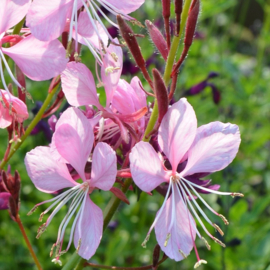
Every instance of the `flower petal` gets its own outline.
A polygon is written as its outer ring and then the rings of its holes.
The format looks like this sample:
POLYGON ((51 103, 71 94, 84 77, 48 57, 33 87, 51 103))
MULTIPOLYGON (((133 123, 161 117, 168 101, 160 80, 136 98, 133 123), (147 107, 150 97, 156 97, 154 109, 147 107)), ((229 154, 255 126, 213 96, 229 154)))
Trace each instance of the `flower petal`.
MULTIPOLYGON (((86 38, 95 48, 100 49, 100 42, 99 38, 94 29, 94 28, 91 23, 86 11, 84 11, 80 13, 78 21, 78 42, 83 43, 81 44, 87 45, 83 38, 86 38)), ((104 45, 107 46, 108 42, 108 36, 98 21, 95 21, 96 25, 96 27, 98 30, 99 35, 104 45)), ((76 38, 75 29, 73 32, 73 38, 75 39, 76 38)))
POLYGON ((61 75, 62 88, 69 103, 73 106, 93 105, 101 109, 103 109, 99 102, 96 89, 95 82, 92 74, 88 68, 84 64, 80 63, 73 62, 69 62, 66 68, 61 75))
POLYGON ((8 204, 9 202, 9 198, 11 195, 10 193, 6 192, 1 192, 0 195, 0 210, 5 210, 9 208, 8 204))
POLYGON ((8 108, 4 108, 2 104, 0 104, 0 128, 4 129, 5 128, 9 126, 12 122, 12 117, 9 113, 9 109, 8 108))
POLYGON ((155 231, 157 240, 162 250, 168 257, 177 261, 184 259, 183 255, 178 251, 180 250, 187 256, 193 248, 192 234, 195 241, 196 233, 195 227, 196 225, 194 219, 188 211, 181 198, 178 192, 176 191, 177 187, 173 187, 174 189, 174 201, 172 198, 172 194, 166 202, 165 206, 155 226, 155 231), (167 242, 167 247, 164 244, 167 238, 168 233, 171 233, 170 237, 167 242), (170 228, 172 218, 174 219, 172 227, 170 228), (192 226, 191 221, 193 224, 192 226))
POLYGON ((54 135, 55 143, 56 148, 60 155, 72 165, 84 181, 86 180, 84 171, 87 160, 91 152, 93 141, 87 139, 86 134, 93 132, 90 124, 87 120, 87 124, 83 123, 81 130, 74 129, 71 125, 67 124, 63 124, 57 128, 54 135))
POLYGON ((142 85, 141 81, 140 80, 136 75, 135 77, 133 77, 130 83, 131 88, 132 87, 136 94, 138 101, 138 103, 136 107, 136 110, 143 107, 147 107, 147 104, 146 95, 142 89, 140 85, 142 85))
POLYGON ((28 10, 31 3, 31 1, 29 0, 1 0, 0 3, 0 34, 6 31, 10 28, 17 24, 17 23, 21 21, 26 14, 28 10))
POLYGON ((115 151, 107 144, 102 142, 99 142, 96 146, 93 153, 92 162, 92 167, 90 184, 92 187, 96 187, 103 190, 110 190, 114 183, 116 178, 117 170, 117 163, 115 151))
POLYGON ((107 0, 106 1, 101 0, 101 2, 107 2, 112 5, 116 8, 121 11, 125 14, 128 14, 138 9, 145 1, 146 0, 127 0, 123 1, 113 0, 107 0))
MULTIPOLYGON (((101 67, 101 74, 102 82, 103 82, 106 93, 106 106, 109 107, 110 103, 111 103, 114 92, 120 78, 122 72, 123 60, 123 53, 121 47, 119 46, 114 45, 111 43, 107 50, 107 51, 103 58, 103 64, 101 67)), ((114 41, 115 43, 119 43, 119 42, 117 38, 115 38, 114 41)))
POLYGON ((78 221, 76 227, 74 237, 74 244, 77 249, 80 240, 81 242, 80 247, 78 253, 81 257, 88 260, 95 254, 96 250, 99 245, 102 235, 103 225, 103 215, 101 209, 93 203, 87 193, 87 197, 84 206, 83 210, 80 215, 81 216, 78 221), (81 223, 80 221, 81 218, 81 223))
POLYGON ((59 37, 62 33, 65 27, 66 22, 67 18, 71 15, 73 0, 58 0, 48 1, 40 0, 36 0, 32 2, 32 3, 27 15, 26 20, 26 24, 30 29, 32 34, 38 39, 42 41, 48 41, 53 40, 59 37))
POLYGON ((27 153, 25 159, 25 163, 28 174, 30 178, 36 187, 38 189, 44 192, 48 193, 52 193, 61 189, 68 187, 72 187, 78 184, 71 178, 71 177, 66 164, 58 162, 52 158, 49 147, 40 146, 27 153))
MULTIPOLYGON (((88 129, 84 127, 87 126, 91 125, 90 121, 86 118, 84 114, 77 108, 68 108, 68 109, 64 111, 64 112, 59 119, 56 124, 55 129, 56 130, 63 124, 67 124, 73 127, 80 135, 82 141, 84 141, 88 140, 88 143, 92 145, 90 146, 92 147, 94 139, 94 135, 92 129, 90 130, 88 134, 86 133, 88 129)), ((62 162, 69 163, 65 158, 58 153, 55 142, 55 133, 54 133, 52 138, 51 147, 51 153, 55 159, 62 162)))
POLYGON ((55 40, 48 42, 42 42, 30 35, 19 42, 15 45, 9 48, 2 48, 3 52, 12 58, 26 76, 33 80, 38 81, 47 80, 60 74, 65 68, 68 61, 65 50, 59 40, 55 40))
POLYGON ((153 148, 149 143, 141 141, 134 146, 130 154, 130 167, 132 176, 134 181, 139 188, 145 192, 149 192, 156 188, 160 184, 169 180, 169 176, 168 175, 163 168, 160 160, 157 154, 153 148))
POLYGON ((188 161, 186 166, 181 175, 191 175, 195 173, 212 172, 221 170, 230 164, 237 154, 241 139, 240 138, 240 134, 238 126, 229 123, 225 124, 220 122, 214 122, 204 125, 198 128, 196 137, 193 143, 188 152, 188 161))
POLYGON ((196 135, 197 121, 195 113, 192 107, 184 97, 171 106, 163 118, 159 129, 158 140, 161 149, 165 154, 168 158, 172 166, 172 169, 175 174, 178 165, 183 157, 190 147, 196 135))

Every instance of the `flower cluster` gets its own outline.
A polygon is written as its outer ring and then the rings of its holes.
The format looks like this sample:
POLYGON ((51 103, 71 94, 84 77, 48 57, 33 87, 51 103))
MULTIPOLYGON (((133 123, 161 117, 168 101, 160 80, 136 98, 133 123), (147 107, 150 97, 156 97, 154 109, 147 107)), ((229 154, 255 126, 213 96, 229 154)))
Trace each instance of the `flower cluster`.
MULTIPOLYGON (((200 0, 186 1, 184 10, 179 3, 175 3, 176 19, 175 28, 176 34, 181 33, 180 20, 181 11, 188 12, 185 35, 185 45, 181 57, 170 70, 165 81, 156 67, 149 73, 135 36, 142 36, 134 33, 126 21, 142 26, 138 21, 129 15, 143 4, 144 0, 128 0, 124 1, 106 0, 20 0, 5 0, 0 3, 1 16, 0 23, 0 74, 4 89, 0 91, 0 128, 9 128, 10 140, 5 159, 8 157, 12 141, 19 141, 24 132, 23 123, 28 117, 25 95, 30 98, 30 93, 26 91, 25 76, 32 80, 40 81, 52 79, 49 94, 61 84, 61 88, 55 101, 41 117, 52 115, 60 106, 65 96, 68 105, 59 118, 53 115, 50 119, 52 134, 50 145, 37 147, 26 154, 25 163, 28 174, 36 188, 43 192, 55 194, 53 198, 36 205, 28 214, 32 214, 37 207, 46 203, 52 203, 40 216, 39 221, 51 210, 51 213, 44 224, 38 228, 37 239, 43 234, 57 213, 64 205, 68 205, 67 213, 59 226, 57 237, 50 254, 55 262, 61 264, 60 256, 67 252, 73 242, 78 254, 87 261, 94 255, 101 241, 103 229, 103 212, 91 199, 91 194, 97 190, 110 191, 120 199, 128 203, 126 196, 117 186, 124 183, 121 178, 132 178, 136 186, 145 192, 162 189, 165 197, 164 201, 142 245, 145 247, 151 232, 155 228, 156 238, 160 247, 169 258, 179 261, 187 257, 194 247, 197 258, 195 268, 207 261, 200 259, 195 242, 196 235, 204 241, 209 250, 210 246, 197 226, 195 218, 207 236, 222 246, 226 246, 208 231, 203 222, 201 217, 222 235, 223 233, 219 226, 211 221, 198 203, 199 201, 228 225, 226 218, 212 209, 200 194, 214 193, 220 195, 243 196, 239 193, 219 191, 220 185, 211 185, 211 180, 201 179, 212 173, 223 169, 230 164, 236 155, 240 144, 240 134, 238 126, 228 123, 214 122, 198 127, 194 110, 185 97, 175 102, 174 96, 179 68, 184 60, 192 43, 200 7, 200 0), (139 77, 133 77, 129 83, 122 78, 123 62, 123 46, 127 46, 148 84, 145 89, 151 89, 152 93, 145 90, 139 77), (94 55, 95 63, 89 63, 96 68, 94 76, 80 58, 81 46, 86 46, 94 55), (119 29, 124 41, 112 37, 103 23, 103 19, 119 29), (18 89, 18 98, 12 94, 12 88, 4 78, 4 69, 18 89), (103 87, 106 97, 106 104, 100 103, 97 87, 103 87), (16 68, 16 76, 12 73, 5 55, 14 61, 16 68), (71 226, 68 243, 66 248, 64 238, 68 226, 71 226), (25 16, 25 27, 16 32, 16 28, 25 16), (155 97, 155 101, 147 103, 147 96, 155 97), (116 15, 118 25, 111 20, 116 15)), ((165 61, 170 57, 171 40, 168 24, 170 1, 162 1, 166 33, 166 39, 150 21, 145 21, 150 37, 165 61)), ((207 80, 218 75, 210 74, 207 79, 189 91, 191 95, 198 93, 208 86, 212 86, 215 103, 220 100, 219 92, 207 80)), ((7 209, 10 193, 1 182, 1 194, 0 203, 1 209, 7 209)))

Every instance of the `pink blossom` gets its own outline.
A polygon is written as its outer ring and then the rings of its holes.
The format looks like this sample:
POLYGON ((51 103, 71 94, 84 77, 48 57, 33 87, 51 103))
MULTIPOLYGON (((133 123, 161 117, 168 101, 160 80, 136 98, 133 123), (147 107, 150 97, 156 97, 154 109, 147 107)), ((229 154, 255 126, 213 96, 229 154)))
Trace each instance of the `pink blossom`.
POLYGON ((18 122, 21 123, 28 118, 28 113, 26 104, 22 101, 4 90, 0 89, 2 98, 2 103, 0 103, 0 128, 5 128, 9 126, 13 121, 13 120, 18 122))
POLYGON ((203 229, 210 238, 222 246, 225 246, 221 241, 214 237, 209 233, 195 209, 197 208, 206 221, 218 231, 223 234, 220 228, 208 218, 197 202, 194 197, 195 196, 212 212, 221 218, 227 224, 227 220, 221 215, 211 208, 196 190, 197 189, 221 195, 241 196, 243 194, 227 192, 222 192, 211 189, 195 183, 186 179, 187 176, 193 175, 199 173, 210 173, 221 170, 230 164, 236 155, 240 142, 240 135, 238 126, 229 123, 213 122, 197 128, 197 121, 195 113, 192 107, 184 97, 169 108, 160 125, 158 136, 158 142, 162 151, 171 163, 171 170, 167 169, 162 162, 156 152, 150 144, 145 142, 139 142, 132 150, 130 157, 130 167, 132 176, 136 184, 141 189, 146 192, 150 192, 164 182, 168 184, 168 187, 164 202, 157 214, 154 222, 151 227, 143 244, 145 245, 150 236, 152 229, 155 228, 156 238, 162 250, 172 259, 179 261, 187 257, 194 246, 198 261, 195 265, 195 269, 202 263, 206 263, 206 261, 200 259, 195 244, 195 238, 196 234, 203 240, 208 248, 210 247, 206 240, 201 235, 192 216, 196 217, 203 229), (178 164, 185 161, 186 164, 182 171, 177 170, 178 164))
POLYGON ((88 260, 95 252, 101 240, 103 227, 103 217, 101 209, 93 203, 89 196, 95 188, 101 189, 106 191, 111 189, 115 181, 117 170, 115 153, 110 146, 105 143, 98 143, 93 152, 91 159, 89 157, 91 153, 94 138, 92 128, 87 119, 79 109, 73 108, 69 108, 60 116, 59 123, 54 134, 55 146, 59 154, 66 162, 57 161, 52 154, 50 147, 38 147, 26 154, 25 162, 28 174, 36 187, 40 190, 47 193, 52 193, 65 188, 69 188, 54 198, 36 205, 30 214, 40 205, 49 202, 54 202, 51 206, 41 214, 40 219, 53 207, 58 204, 44 224, 39 229, 37 237, 39 237, 46 229, 54 216, 64 204, 71 200, 68 212, 59 227, 57 240, 52 249, 51 254, 52 255, 54 246, 56 249, 54 262, 60 263, 59 256, 66 252, 69 248, 73 239, 74 243, 79 255, 88 260), (66 228, 72 216, 74 219, 67 248, 63 250, 63 241, 66 228), (77 172, 83 181, 81 184, 75 181, 72 177, 67 167, 66 163, 70 164, 77 172), (85 165, 90 159, 92 163, 92 168, 91 175, 85 174, 85 165))

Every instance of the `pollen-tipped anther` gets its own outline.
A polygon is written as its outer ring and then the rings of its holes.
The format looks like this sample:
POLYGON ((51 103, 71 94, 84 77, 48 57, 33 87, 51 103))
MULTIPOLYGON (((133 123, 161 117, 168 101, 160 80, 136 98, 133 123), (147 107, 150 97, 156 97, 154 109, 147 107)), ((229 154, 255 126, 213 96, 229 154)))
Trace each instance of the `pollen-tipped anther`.
POLYGON ((50 257, 52 257, 54 250, 54 249, 56 245, 55 242, 52 246, 50 253, 50 257))
POLYGON ((39 206, 34 206, 27 214, 28 216, 32 214, 33 214, 33 213, 38 207, 39 206))
POLYGON ((236 197, 244 197, 244 194, 240 193, 231 193, 231 195, 233 198, 236 197))
POLYGON ((82 239, 80 238, 78 242, 78 245, 76 249, 76 253, 78 253, 80 248, 82 239))
POLYGON ((146 243, 149 241, 150 235, 147 235, 145 239, 141 245, 143 248, 146 248, 146 243))
POLYGON ((201 238, 204 242, 208 250, 211 250, 211 247, 207 241, 204 237, 201 237, 201 238))
POLYGON ((213 223, 214 228, 219 232, 222 237, 224 234, 224 233, 218 225, 213 223))
POLYGON ((227 246, 225 244, 218 239, 214 237, 213 240, 220 245, 225 248, 227 246))
POLYGON ((200 261, 196 262, 195 266, 194 264, 194 269, 198 268, 201 264, 207 264, 207 261, 203 260, 198 260, 200 261))
POLYGON ((171 236, 171 235, 169 232, 166 237, 166 239, 164 243, 165 248, 166 247, 171 236))
POLYGON ((40 215, 39 220, 38 218, 39 222, 42 222, 42 220, 44 216, 45 213, 43 211, 40 215))
POLYGON ((46 228, 46 223, 44 223, 44 224, 40 226, 37 232, 37 234, 36 238, 39 239, 40 237, 45 231, 47 227, 46 228))
POLYGON ((181 255, 185 258, 187 258, 187 255, 180 249, 178 250, 181 255))
POLYGON ((219 216, 223 221, 225 225, 229 225, 229 222, 228 221, 223 215, 219 214, 219 216))

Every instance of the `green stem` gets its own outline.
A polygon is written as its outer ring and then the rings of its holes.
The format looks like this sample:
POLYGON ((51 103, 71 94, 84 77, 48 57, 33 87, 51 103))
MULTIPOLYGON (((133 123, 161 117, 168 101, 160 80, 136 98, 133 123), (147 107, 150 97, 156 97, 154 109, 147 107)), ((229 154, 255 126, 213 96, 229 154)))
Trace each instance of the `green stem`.
POLYGON ((3 169, 3 168, 14 154, 19 148, 25 140, 30 134, 31 132, 41 119, 46 109, 50 103, 53 97, 57 90, 58 86, 58 84, 57 84, 48 95, 45 100, 42 106, 37 114, 28 127, 24 134, 20 139, 20 141, 17 141, 15 145, 12 148, 7 158, 8 159, 3 160, 0 165, 0 168, 3 169))
MULTIPOLYGON (((170 77, 172 70, 175 58, 180 41, 188 16, 189 8, 192 0, 186 0, 184 4, 183 11, 182 10, 180 29, 179 34, 178 36, 174 36, 170 49, 166 64, 165 70, 163 78, 166 86, 168 86, 171 78, 170 77)), ((149 141, 151 137, 147 138, 150 133, 154 128, 156 122, 158 118, 158 108, 156 99, 155 98, 153 110, 146 129, 144 134, 143 141, 149 141)))
POLYGON ((19 216, 20 215, 17 215, 16 220, 17 224, 18 224, 22 234, 27 246, 34 261, 36 265, 39 270, 42 270, 41 264, 39 262, 28 238, 24 229, 24 227, 19 216))

